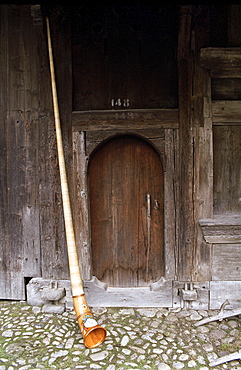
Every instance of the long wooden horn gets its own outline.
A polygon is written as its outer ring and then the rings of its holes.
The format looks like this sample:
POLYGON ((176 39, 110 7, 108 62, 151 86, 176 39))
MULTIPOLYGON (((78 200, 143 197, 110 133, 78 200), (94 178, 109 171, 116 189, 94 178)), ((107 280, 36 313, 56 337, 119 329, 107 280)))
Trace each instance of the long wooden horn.
POLYGON ((78 261, 73 224, 69 193, 67 179, 62 139, 59 111, 54 68, 52 48, 49 21, 48 16, 46 19, 50 69, 54 115, 56 132, 57 146, 60 176, 64 215, 67 246, 69 263, 71 285, 72 291, 74 308, 76 313, 78 323, 80 327, 83 337, 85 346, 88 348, 93 348, 99 346, 105 340, 106 334, 106 329, 98 325, 91 312, 86 301, 81 277, 80 268, 78 261))

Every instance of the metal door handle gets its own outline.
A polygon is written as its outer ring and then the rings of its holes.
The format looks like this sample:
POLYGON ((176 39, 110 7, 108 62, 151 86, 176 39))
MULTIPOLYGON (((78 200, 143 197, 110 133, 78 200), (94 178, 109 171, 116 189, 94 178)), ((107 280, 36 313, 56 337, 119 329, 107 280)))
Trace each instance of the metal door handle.
POLYGON ((148 281, 149 265, 150 246, 151 242, 151 195, 149 194, 147 194, 147 244, 146 261, 146 281, 148 281))
POLYGON ((151 218, 151 198, 150 194, 147 194, 147 218, 151 218))

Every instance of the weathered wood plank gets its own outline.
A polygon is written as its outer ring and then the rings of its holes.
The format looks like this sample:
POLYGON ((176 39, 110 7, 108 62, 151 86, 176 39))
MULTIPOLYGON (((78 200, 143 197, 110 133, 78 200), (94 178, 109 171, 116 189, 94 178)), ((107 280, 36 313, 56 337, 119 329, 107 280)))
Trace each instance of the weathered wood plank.
POLYGON ((178 109, 127 109, 129 110, 84 111, 74 111, 72 114, 73 130, 77 131, 82 130, 100 130, 123 129, 144 129, 153 127, 153 126, 161 128, 163 127, 178 128, 178 109))
POLYGON ((37 56, 31 18, 28 6, 19 8, 9 5, 6 11, 7 16, 3 22, 8 31, 5 35, 7 44, 6 71, 6 81, 7 115, 3 118, 6 123, 4 136, 8 139, 4 148, 8 154, 6 162, 8 176, 7 181, 8 195, 6 199, 7 204, 5 210, 8 214, 8 228, 7 232, 9 243, 6 247, 8 248, 4 263, 8 266, 10 281, 5 280, 4 284, 8 287, 8 292, 5 292, 5 298, 16 299, 25 299, 24 277, 31 277, 40 274, 39 210, 39 204, 38 191, 39 187, 38 174, 38 90, 38 71, 31 66, 36 64, 37 56))
POLYGON ((25 108, 24 116, 25 126, 25 198, 23 206, 23 241, 24 251, 23 272, 25 277, 41 276, 41 261, 39 219, 39 144, 39 124, 38 120, 39 98, 39 76, 38 69, 31 66, 38 66, 38 57, 36 45, 36 38, 33 29, 32 20, 29 13, 29 8, 27 8, 26 17, 21 24, 23 41, 21 47, 21 55, 24 61, 23 70, 23 74, 25 70, 24 86, 25 92, 24 100, 25 108))
POLYGON ((213 127, 213 133, 214 141, 213 139, 214 151, 214 181, 213 179, 214 187, 214 214, 224 214, 230 211, 230 164, 232 160, 232 154, 230 150, 230 132, 229 127, 225 126, 221 127, 213 127))
POLYGON ((211 281, 210 284, 210 309, 220 309, 221 305, 227 300, 228 300, 230 304, 225 308, 230 310, 240 308, 241 306, 241 299, 240 295, 241 287, 241 281, 225 281, 222 280, 218 281, 211 281))
MULTIPOLYGON (((211 84, 210 73, 199 66, 199 49, 207 42, 208 28, 201 28, 198 19, 199 16, 197 7, 183 6, 182 9, 179 37, 179 49, 178 53, 179 73, 179 109, 180 131, 180 226, 179 253, 179 264, 178 268, 180 272, 179 279, 185 280, 204 281, 209 280, 211 272, 210 265, 210 249, 204 241, 200 230, 197 225, 197 221, 203 214, 212 215, 212 202, 213 198, 212 185, 213 174, 212 161, 213 157, 212 146, 212 123, 211 100, 211 84)), ((210 21, 208 14, 204 13, 206 17, 201 21, 208 25, 210 21)))
POLYGON ((193 199, 195 223, 194 261, 194 266, 193 277, 194 281, 206 281, 211 279, 211 253, 210 248, 204 240, 200 229, 197 222, 199 218, 208 217, 212 217, 213 209, 213 149, 212 126, 211 95, 211 77, 209 72, 199 66, 197 55, 195 56, 195 73, 193 77, 192 115, 193 133, 193 154, 194 178, 193 199))
POLYGON ((170 281, 165 282, 158 291, 153 291, 148 287, 122 288, 106 287, 106 289, 97 285, 94 279, 91 281, 85 282, 84 287, 85 287, 86 297, 88 301, 91 306, 104 307, 172 307, 172 282, 170 281))
MULTIPOLYGON (((240 234, 239 244, 214 244, 213 247, 212 271, 212 280, 216 281, 225 280, 241 280, 241 257, 240 252, 241 244, 241 236, 240 234)), ((240 225, 240 233, 241 229, 240 225)))
POLYGON ((0 48, 1 50, 0 67, 1 72, 0 77, 0 147, 0 246, 1 244, 0 253, 0 298, 3 299, 11 295, 11 285, 10 287, 11 274, 9 268, 9 249, 8 214, 8 199, 7 158, 7 127, 6 123, 7 113, 8 81, 7 76, 8 54, 8 37, 7 20, 8 18, 7 5, 2 5, 0 8, 0 48))
POLYGON ((237 100, 241 100, 241 78, 212 78, 212 99, 215 100, 232 100, 236 101, 237 100))
POLYGON ((193 266, 193 255, 194 237, 195 233, 194 226, 193 191, 193 138, 191 116, 191 102, 193 83, 192 79, 193 75, 193 59, 190 52, 191 24, 192 23, 192 5, 182 6, 181 10, 179 32, 178 51, 179 97, 180 148, 180 226, 180 230, 178 261, 178 279, 189 282, 192 278, 193 266))
POLYGON ((241 125, 241 101, 235 100, 224 100, 222 101, 212 101, 212 108, 213 124, 216 125, 231 125, 229 124, 236 125, 241 125))
POLYGON ((227 48, 217 48, 209 47, 207 48, 202 48, 200 52, 200 62, 201 66, 205 68, 210 69, 213 77, 234 78, 241 78, 241 47, 227 48))
POLYGON ((86 140, 84 132, 73 132, 73 196, 74 201, 75 199, 73 210, 75 230, 76 242, 77 247, 80 259, 80 263, 83 279, 90 280, 92 276, 91 245, 90 247, 90 235, 89 224, 90 226, 89 213, 88 184, 87 174, 88 158, 86 154, 86 140))
POLYGON ((241 203, 240 199, 241 189, 241 181, 240 177, 241 167, 241 126, 216 126, 213 128, 214 158, 214 214, 218 215, 228 213, 235 214, 239 214, 241 210, 241 203))
POLYGON ((239 214, 225 214, 221 215, 216 215, 212 218, 208 219, 204 219, 199 221, 201 226, 208 226, 206 227, 218 226, 222 227, 223 226, 240 226, 241 224, 241 215, 239 214))
POLYGON ((22 9, 20 18, 19 9, 16 13, 9 8, 8 17, 8 25, 9 29, 8 40, 8 46, 10 54, 8 54, 8 89, 9 93, 8 98, 8 112, 7 129, 6 134, 8 138, 7 146, 8 158, 7 164, 8 168, 8 190, 9 232, 10 243, 9 248, 10 253, 9 268, 12 273, 10 284, 12 290, 11 295, 23 300, 24 294, 23 274, 23 226, 22 222, 23 212, 22 208, 25 198, 25 173, 24 175, 25 163, 24 159, 25 155, 25 124, 23 115, 25 112, 24 97, 25 93, 24 88, 25 80, 23 71, 24 69, 24 57, 21 48, 23 41, 21 35, 21 17, 27 19, 22 9), (10 230, 14 230, 13 234, 10 230))
POLYGON ((207 243, 241 243, 241 215, 230 215, 224 216, 226 215, 218 217, 211 219, 202 219, 198 221, 200 225, 205 239, 207 243))
POLYGON ((165 233, 165 278, 174 280, 177 275, 178 268, 177 263, 179 235, 179 193, 178 188, 179 170, 179 134, 178 130, 166 129, 165 132, 165 159, 166 157, 165 165, 164 190, 165 196, 164 211, 165 219, 164 217, 165 233))

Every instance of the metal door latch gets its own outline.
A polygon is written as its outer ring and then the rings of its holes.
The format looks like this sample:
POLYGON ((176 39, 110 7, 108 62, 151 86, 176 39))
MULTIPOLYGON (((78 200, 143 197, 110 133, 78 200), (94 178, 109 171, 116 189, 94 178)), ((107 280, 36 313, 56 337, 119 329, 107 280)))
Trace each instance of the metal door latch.
POLYGON ((159 205, 159 204, 158 200, 154 200, 154 209, 157 210, 160 208, 159 205))
POLYGON ((184 289, 180 289, 179 292, 179 294, 184 301, 192 301, 197 300, 197 291, 198 290, 194 289, 193 284, 192 282, 188 283, 185 283, 184 285, 184 289))

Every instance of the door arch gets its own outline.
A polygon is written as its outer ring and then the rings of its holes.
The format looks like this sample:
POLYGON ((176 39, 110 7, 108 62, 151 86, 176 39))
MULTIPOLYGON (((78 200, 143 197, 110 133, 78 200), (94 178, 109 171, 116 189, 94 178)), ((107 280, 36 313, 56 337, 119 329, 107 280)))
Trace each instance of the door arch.
POLYGON ((90 157, 88 172, 90 201, 91 242, 93 275, 109 286, 120 287, 130 287, 147 286, 161 278, 164 274, 164 178, 162 162, 158 153, 148 142, 141 138, 133 135, 120 135, 104 143, 90 157))

